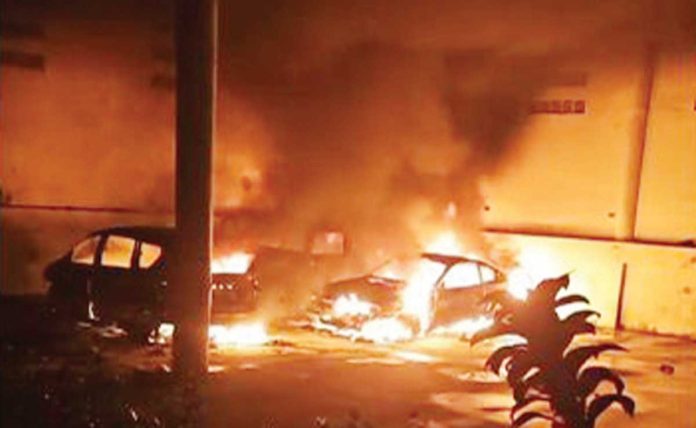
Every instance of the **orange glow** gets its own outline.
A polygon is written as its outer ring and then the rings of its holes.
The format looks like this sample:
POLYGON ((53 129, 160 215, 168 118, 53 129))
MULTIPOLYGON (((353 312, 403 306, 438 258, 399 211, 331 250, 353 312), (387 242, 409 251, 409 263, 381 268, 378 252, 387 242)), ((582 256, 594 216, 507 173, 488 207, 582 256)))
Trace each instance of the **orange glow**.
POLYGON ((229 347, 257 346, 267 343, 271 340, 262 322, 255 322, 254 323, 231 325, 211 325, 209 328, 209 340, 218 347, 222 348, 229 347))
POLYGON ((452 334, 469 338, 479 331, 489 327, 493 324, 493 320, 491 318, 484 316, 477 317, 479 318, 463 319, 446 326, 441 326, 434 329, 432 334, 441 335, 448 335, 452 334))
POLYGON ((253 254, 242 252, 236 252, 226 256, 213 260, 211 264, 211 273, 234 273, 239 274, 246 273, 254 257, 253 254))
POLYGON ((332 312, 336 317, 349 316, 369 316, 373 311, 373 305, 369 302, 362 300, 354 293, 339 296, 334 302, 332 308, 332 312))
POLYGON ((464 253, 463 247, 456 234, 451 231, 447 231, 438 235, 425 246, 425 251, 428 252, 449 255, 460 255, 464 253))
MULTIPOLYGON (((232 325, 214 324, 209 326, 208 334, 210 343, 219 348, 254 346, 259 346, 270 342, 271 338, 267 332, 264 324, 260 322, 245 323, 232 325)), ((164 343, 171 341, 174 331, 174 325, 170 323, 162 323, 159 328, 157 334, 159 342, 164 343)))
POLYGON ((508 272, 508 292, 519 299, 525 299, 527 295, 540 281, 566 273, 560 266, 559 261, 554 258, 551 253, 530 246, 521 249, 517 257, 517 266, 508 272))
POLYGON ((411 329, 396 318, 379 318, 369 321, 364 324, 361 329, 361 334, 364 339, 378 343, 387 343, 408 340, 413 337, 413 333, 411 329))
POLYGON ((444 270, 444 266, 440 263, 435 262, 427 259, 421 259, 415 271, 410 277, 401 297, 402 301, 402 309, 403 313, 415 317, 419 323, 419 331, 424 333, 430 325, 432 316, 432 297, 437 280, 444 270))
MULTIPOLYGON (((432 298, 437 280, 444 270, 444 265, 423 258, 419 263, 417 269, 409 277, 402 295, 402 311, 406 314, 415 317, 419 323, 419 330, 422 334, 429 328, 432 320, 432 298)), ((463 255, 463 246, 454 231, 447 231, 439 234, 425 246, 425 251, 434 253, 452 255, 463 255)))
POLYGON ((529 292, 534 288, 534 284, 531 278, 524 268, 519 266, 512 269, 508 274, 508 292, 519 300, 525 300, 529 292))
POLYGON ((366 322, 359 328, 341 328, 334 325, 326 323, 318 319, 313 322, 313 327, 318 330, 330 332, 333 335, 347 338, 351 340, 362 340, 382 344, 409 340, 413 338, 413 333, 411 329, 399 320, 393 317, 387 318, 377 318, 366 322))

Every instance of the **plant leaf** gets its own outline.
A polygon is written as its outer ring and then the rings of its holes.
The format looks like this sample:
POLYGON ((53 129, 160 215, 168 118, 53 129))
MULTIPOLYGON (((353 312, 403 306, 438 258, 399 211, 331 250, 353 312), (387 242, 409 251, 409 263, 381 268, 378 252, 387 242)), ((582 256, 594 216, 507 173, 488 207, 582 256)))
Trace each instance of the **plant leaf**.
POLYGON ((584 369, 579 378, 578 383, 580 396, 584 399, 597 388, 598 385, 603 381, 607 381, 613 383, 616 389, 616 393, 620 395, 624 392, 625 385, 619 376, 613 371, 605 367, 591 367, 584 369))
POLYGON ((543 370, 540 370, 535 373, 524 379, 513 386, 513 396, 516 402, 518 402, 522 400, 526 397, 529 390, 532 389, 542 393, 546 392, 545 389, 545 378, 543 370))
POLYGON ((594 334, 597 331, 594 325, 586 321, 587 318, 598 313, 594 311, 586 310, 588 311, 580 311, 572 314, 565 319, 561 321, 562 327, 567 337, 571 339, 576 335, 586 333, 594 334))
POLYGON ((555 297, 560 289, 568 287, 569 281, 569 275, 565 273, 565 275, 555 278, 545 280, 538 284, 538 285, 530 294, 534 300, 538 299, 550 301, 554 301, 555 297))
POLYGON ((556 301, 556 307, 558 307, 569 304, 576 303, 582 303, 589 304, 589 300, 585 297, 581 295, 573 294, 575 295, 569 295, 561 298, 556 301))
POLYGON ((598 397, 591 402, 588 409, 587 418, 590 423, 590 426, 593 426, 598 416, 606 410, 611 404, 616 403, 620 404, 625 412, 632 417, 635 412, 635 403, 631 398, 624 395, 616 394, 602 395, 598 397))
POLYGON ((608 351, 627 351, 626 348, 614 343, 603 343, 603 344, 584 346, 573 349, 571 351, 567 352, 564 358, 564 363, 569 371, 575 376, 588 359, 593 357, 597 357, 602 353, 608 351))
POLYGON ((510 415, 514 419, 515 414, 522 410, 525 407, 533 403, 538 402, 549 402, 550 398, 546 396, 540 395, 532 395, 527 397, 526 397, 521 400, 516 402, 516 404, 512 407, 510 415))
POLYGON ((602 315, 598 312, 593 310, 582 310, 573 313, 563 320, 563 322, 574 322, 585 321, 589 318, 595 315, 599 317, 602 315))
POLYGON ((536 366, 536 362, 531 353, 527 352, 518 354, 509 361, 507 377, 508 383, 513 386, 524 380, 525 376, 536 366))
POLYGON ((501 365, 506 359, 510 358, 514 358, 518 353, 527 351, 527 346, 524 344, 517 344, 515 345, 505 346, 498 349, 486 360, 485 366, 495 373, 499 373, 501 365))
POLYGON ((553 421, 553 418, 545 414, 538 412, 526 412, 517 418, 512 420, 512 428, 520 427, 534 419, 539 418, 551 421, 553 421))

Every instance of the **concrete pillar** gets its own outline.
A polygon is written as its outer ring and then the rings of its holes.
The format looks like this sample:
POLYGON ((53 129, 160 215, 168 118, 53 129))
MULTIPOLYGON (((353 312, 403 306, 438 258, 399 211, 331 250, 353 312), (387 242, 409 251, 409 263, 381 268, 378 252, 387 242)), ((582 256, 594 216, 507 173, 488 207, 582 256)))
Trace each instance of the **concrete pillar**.
POLYGON ((177 0, 175 37, 176 51, 176 217, 177 237, 174 256, 170 262, 172 275, 170 287, 176 327, 173 346, 173 370, 184 377, 201 376, 207 372, 208 360, 207 348, 208 338, 207 332, 210 316, 210 269, 212 238, 212 177, 216 66, 217 28, 217 0, 177 0))
POLYGON ((615 238, 620 240, 631 241, 636 239, 636 231, 644 155, 650 116, 650 109, 652 100, 656 58, 654 49, 648 47, 646 50, 644 71, 638 104, 635 135, 630 144, 627 161, 625 186, 622 190, 621 205, 618 214, 615 238))

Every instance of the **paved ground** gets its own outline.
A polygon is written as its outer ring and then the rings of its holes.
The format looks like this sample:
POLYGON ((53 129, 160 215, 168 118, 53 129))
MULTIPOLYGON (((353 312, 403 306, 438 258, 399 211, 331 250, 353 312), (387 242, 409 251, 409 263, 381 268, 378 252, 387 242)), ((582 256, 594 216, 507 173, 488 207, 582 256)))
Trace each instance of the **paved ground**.
MULTIPOLYGON (((505 426, 508 420, 508 410, 512 403, 507 385, 499 378, 482 370, 483 363, 492 345, 471 348, 469 344, 450 338, 429 338, 406 344, 383 346, 353 343, 310 333, 286 332, 278 336, 288 344, 241 350, 215 351, 212 361, 221 370, 216 381, 225 386, 223 396, 216 403, 238 403, 248 411, 231 416, 238 426, 259 426, 270 420, 278 421, 278 426, 309 426, 317 414, 339 422, 353 409, 374 426, 407 426, 409 422, 417 426, 476 427, 505 426)), ((696 427, 696 416, 691 411, 696 394, 696 343, 679 339, 627 333, 617 335, 609 331, 595 340, 616 340, 632 350, 623 356, 601 358, 600 362, 617 368, 626 378, 629 394, 636 398, 639 410, 634 421, 617 411, 609 411, 601 421, 600 426, 613 427, 627 426, 642 427, 696 427)))
MULTIPOLYGON (((304 331, 275 331, 273 345, 212 351, 210 377, 199 393, 200 420, 185 419, 186 405, 166 373, 170 359, 168 347, 138 348, 122 337, 104 338, 104 331, 84 328, 53 335, 42 335, 35 325, 16 330, 5 319, 0 371, 2 375, 2 426, 174 426, 187 422, 192 426, 231 427, 505 427, 511 400, 506 383, 481 369, 491 345, 472 348, 467 343, 450 338, 428 338, 405 344, 382 346, 358 343, 304 331)), ((696 427, 696 417, 691 410, 696 398, 696 343, 687 340, 630 333, 615 334, 608 332, 596 340, 616 340, 632 350, 629 354, 599 360, 618 369, 626 378, 629 394, 637 398, 638 414, 633 421, 617 410, 608 412, 599 422, 602 427, 696 427)))

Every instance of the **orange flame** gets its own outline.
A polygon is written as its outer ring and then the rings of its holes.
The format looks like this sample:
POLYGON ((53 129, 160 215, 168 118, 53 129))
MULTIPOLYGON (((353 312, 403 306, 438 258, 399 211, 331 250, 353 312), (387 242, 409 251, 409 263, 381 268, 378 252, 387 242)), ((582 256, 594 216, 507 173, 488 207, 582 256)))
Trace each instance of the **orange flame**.
POLYGON ((354 293, 348 293, 350 294, 340 296, 333 302, 332 311, 334 315, 339 317, 346 316, 369 316, 373 311, 373 305, 369 302, 362 300, 354 293))
MULTIPOLYGON (((232 325, 216 324, 209 325, 208 334, 210 343, 219 348, 258 346, 268 343, 272 340, 267 332, 264 324, 260 322, 245 323, 232 325)), ((157 334, 157 340, 161 343, 165 343, 171 341, 174 331, 174 325, 170 323, 162 323, 158 329, 157 334)))
POLYGON ((211 264, 211 273, 234 273, 239 274, 246 273, 254 257, 253 254, 243 252, 236 252, 220 258, 218 258, 213 260, 211 264))

